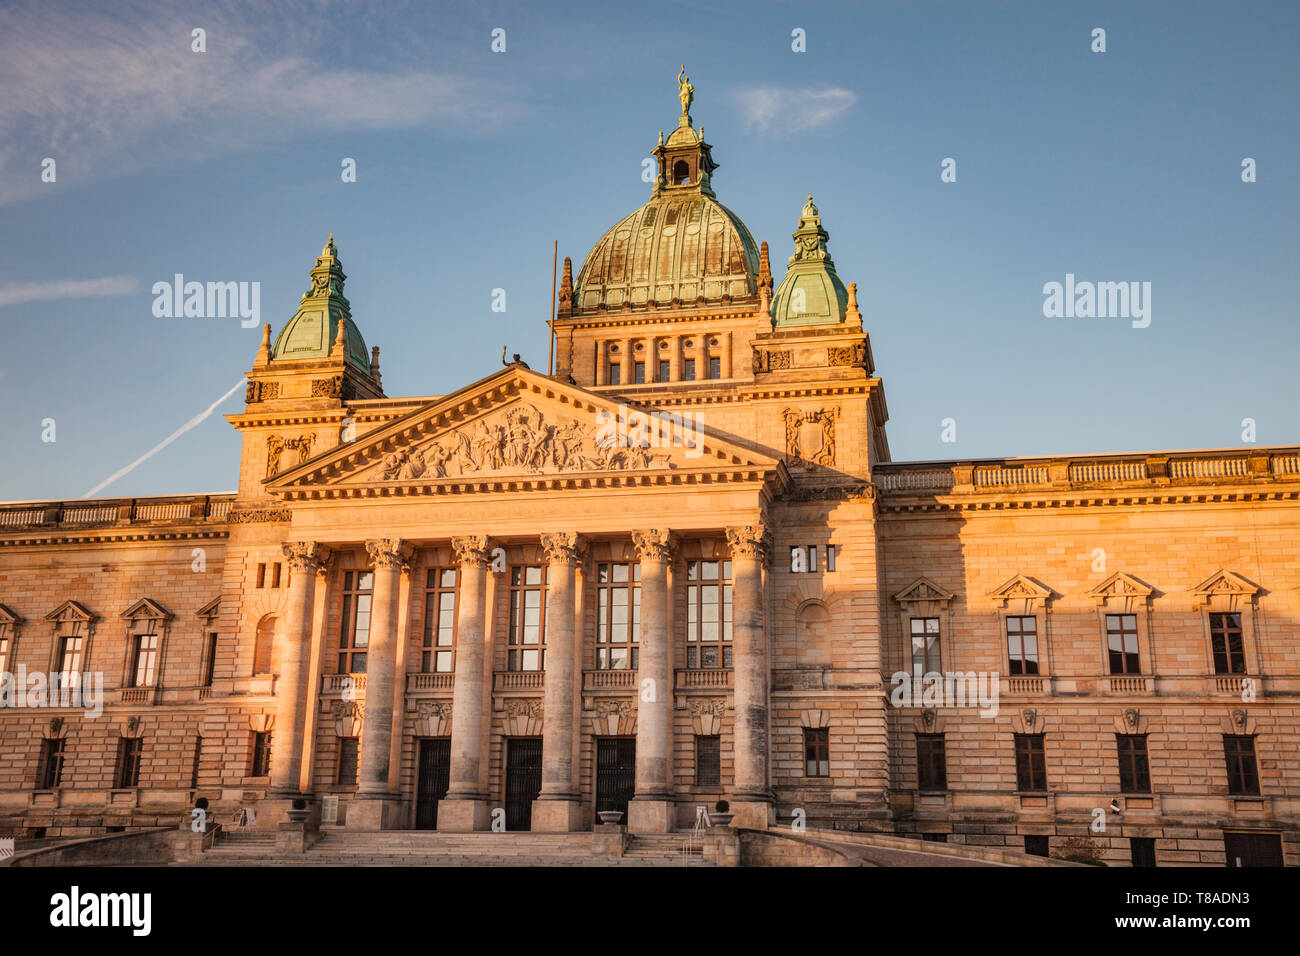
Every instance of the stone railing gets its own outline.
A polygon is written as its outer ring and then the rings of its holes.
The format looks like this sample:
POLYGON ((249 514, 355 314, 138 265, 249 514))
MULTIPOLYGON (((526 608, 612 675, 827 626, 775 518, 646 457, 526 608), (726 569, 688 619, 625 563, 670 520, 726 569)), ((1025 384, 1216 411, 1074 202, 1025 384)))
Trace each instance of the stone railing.
POLYGON ((235 495, 226 495, 83 500, 36 502, 0 503, 0 532, 46 527, 83 527, 99 525, 128 525, 147 522, 212 521, 225 520, 235 495))
POLYGON ((407 675, 407 692, 422 691, 450 691, 454 689, 454 674, 449 672, 431 673, 411 673, 407 675))
POLYGON ((125 704, 153 704, 157 696, 157 688, 153 686, 142 686, 140 687, 125 687, 120 689, 120 703, 125 704))
POLYGON ((627 688, 637 686, 637 671, 621 669, 584 670, 584 685, 586 689, 617 688, 627 688))
POLYGON ((362 692, 366 690, 367 677, 365 673, 348 674, 338 673, 330 673, 322 675, 322 695, 338 695, 349 689, 362 692))
POLYGON ((1130 489, 1223 483, 1300 482, 1300 449, 1289 447, 1217 452, 1199 452, 1123 455, 1084 458, 1016 459, 917 464, 881 463, 872 472, 874 486, 888 496, 900 496, 1082 490, 1106 487, 1130 489))
POLYGON ((732 686, 733 680, 733 673, 732 669, 713 668, 709 669, 680 669, 676 670, 677 689, 704 688, 728 688, 732 686))
POLYGON ((494 687, 495 691, 518 690, 535 690, 544 688, 545 673, 541 671, 495 671, 494 676, 494 687))

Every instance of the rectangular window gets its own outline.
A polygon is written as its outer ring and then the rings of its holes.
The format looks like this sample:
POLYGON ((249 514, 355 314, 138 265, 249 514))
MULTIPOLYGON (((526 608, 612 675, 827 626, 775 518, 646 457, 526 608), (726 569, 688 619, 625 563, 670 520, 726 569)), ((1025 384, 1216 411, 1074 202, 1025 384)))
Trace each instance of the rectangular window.
POLYGON ((265 587, 266 571, 266 563, 260 563, 257 565, 256 582, 256 588, 260 589, 265 587))
POLYGON ((270 775, 271 745, 271 733, 254 732, 253 738, 252 754, 250 764, 249 777, 264 777, 270 775))
POLYGON ((671 376, 671 365, 669 360, 660 360, 658 364, 658 381, 663 382, 669 381, 671 376))
POLYGON ((634 362, 634 374, 633 381, 637 384, 644 384, 646 380, 646 367, 644 361, 634 362))
POLYGON ((912 669, 917 678, 930 673, 941 673, 940 634, 940 618, 911 618, 911 645, 912 669))
POLYGON ((829 777, 829 728, 803 728, 805 763, 805 776, 810 777, 829 777))
POLYGON ((271 588, 278 589, 281 587, 281 572, 282 564, 278 562, 273 565, 273 571, 271 588))
POLYGON ((373 583, 373 571, 347 571, 344 575, 341 622, 341 630, 338 660, 338 673, 365 673, 366 666, 373 583))
POLYGON ((695 360, 689 358, 683 360, 682 375, 683 380, 691 381, 695 379, 695 360))
POLYGON ((57 788, 61 785, 64 763, 65 743, 64 739, 46 739, 42 741, 38 773, 38 789, 49 790, 57 788))
POLYGON ((613 385, 617 385, 621 384, 621 364, 617 362, 609 364, 608 380, 608 384, 613 385))
POLYGON ((1136 615, 1128 614, 1106 615, 1107 640, 1110 674, 1140 674, 1137 636, 1136 615))
POLYGON ((1043 857, 1049 857, 1050 837, 1046 835, 1026 835, 1024 839, 1025 853, 1031 855, 1035 855, 1043 857))
POLYGON ((67 682, 70 676, 75 673, 79 674, 83 669, 84 637, 81 632, 82 622, 67 622, 60 626, 62 630, 59 640, 59 660, 58 669, 62 681, 67 682))
POLYGON ((597 600, 596 663, 598 669, 617 669, 636 670, 638 666, 640 587, 641 570, 639 564, 610 564, 602 563, 597 565, 597 600))
POLYGON ((156 622, 151 619, 142 625, 146 630, 136 633, 133 637, 133 663, 131 677, 131 687, 149 687, 155 685, 160 636, 156 633, 156 622))
POLYGON ((1039 667, 1036 624, 1036 616, 1008 616, 1006 620, 1006 626, 1009 660, 1008 673, 1012 675, 1039 675, 1039 667))
POLYGON ((1017 783, 1017 790, 1025 792, 1039 792, 1047 790, 1044 741, 1044 734, 1015 734, 1015 748, 1017 783))
POLYGON ((217 632, 210 632, 207 636, 202 665, 200 680, 200 687, 210 687, 213 683, 218 637, 217 632))
POLYGON ((707 377, 711 379, 717 379, 721 378, 721 361, 720 357, 710 357, 708 360, 708 373, 707 377))
POLYGON ((1243 674, 1247 672, 1242 640, 1241 617, 1240 613, 1211 613, 1210 621, 1213 661, 1216 674, 1243 674))
POLYGON ((338 738, 338 762, 336 778, 336 784, 343 786, 356 786, 358 778, 358 738, 353 737, 338 738))
POLYGON ((9 660, 11 651, 10 644, 11 640, 10 635, 10 626, 0 622, 0 675, 9 672, 9 660))
POLYGON ((1260 790, 1253 735, 1224 735, 1223 739, 1227 768, 1229 793, 1237 795, 1258 795, 1260 790))
POLYGON ((115 789, 128 789, 138 787, 142 752, 142 738, 119 738, 119 744, 115 772, 115 789))
POLYGON ((947 790, 944 734, 917 734, 918 789, 925 791, 940 791, 947 790))
POLYGON ((1155 852, 1155 839, 1150 837, 1130 837, 1131 866, 1135 867, 1153 867, 1157 866, 1155 852))
POLYGON ((836 546, 832 545, 826 545, 826 572, 834 572, 836 569, 835 563, 836 553, 836 546))
POLYGON ((732 561, 714 561, 687 561, 687 603, 686 612, 687 668, 732 668, 732 561))
POLYGON ((454 673, 454 651, 457 622, 457 570, 453 568, 432 568, 427 571, 425 598, 425 615, 421 659, 421 670, 425 673, 454 673))
POLYGON ((720 739, 719 735, 697 735, 695 739, 696 763, 696 774, 695 785, 702 787, 716 787, 721 785, 721 772, 720 739))
POLYGON ((1121 793, 1151 793, 1146 735, 1116 735, 1119 764, 1121 793))
POLYGON ((549 572, 546 566, 512 566, 511 573, 509 630, 507 637, 507 669, 511 671, 539 671, 545 669, 545 614, 546 594, 549 572))

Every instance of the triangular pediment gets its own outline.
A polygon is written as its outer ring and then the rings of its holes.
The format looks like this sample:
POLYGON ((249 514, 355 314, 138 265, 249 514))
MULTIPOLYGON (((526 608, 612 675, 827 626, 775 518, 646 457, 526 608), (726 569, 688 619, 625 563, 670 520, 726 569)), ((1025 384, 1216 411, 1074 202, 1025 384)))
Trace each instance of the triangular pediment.
POLYGON ((142 598, 132 605, 119 616, 125 619, 131 619, 144 618, 160 620, 168 620, 172 618, 172 614, 156 602, 147 598, 142 598))
POLYGON ((1206 597, 1222 594, 1241 595, 1254 595, 1260 591, 1259 587, 1236 573, 1227 570, 1221 569, 1193 589, 1193 593, 1206 597))
POLYGON ((24 619, 5 605, 0 604, 0 624, 19 625, 23 623, 24 619))
POLYGON ((994 590, 989 592, 989 597, 1004 604, 1011 600, 1047 600, 1053 596, 1052 590, 1039 582, 1023 574, 1018 573, 994 590))
POLYGON ((699 425, 689 415, 664 413, 627 404, 539 374, 520 366, 510 366, 493 376, 422 407, 370 433, 309 460, 267 482, 267 490, 287 496, 368 493, 418 494, 452 485, 481 487, 508 484, 513 488, 638 476, 687 484, 703 475, 726 475, 784 483, 787 474, 779 459, 747 449, 699 425))
POLYGON ((898 603, 905 604, 927 601, 949 602, 954 594, 926 577, 920 577, 893 596, 898 603))
POLYGON ((196 616, 210 619, 216 617, 219 612, 221 597, 217 596, 203 606, 196 612, 196 616))
POLYGON ((1154 589, 1127 572, 1116 572, 1087 593, 1095 598, 1132 597, 1148 597, 1153 593, 1154 589))
POLYGON ((68 600, 47 615, 45 619, 54 622, 73 621, 91 622, 97 620, 98 616, 76 601, 68 600))

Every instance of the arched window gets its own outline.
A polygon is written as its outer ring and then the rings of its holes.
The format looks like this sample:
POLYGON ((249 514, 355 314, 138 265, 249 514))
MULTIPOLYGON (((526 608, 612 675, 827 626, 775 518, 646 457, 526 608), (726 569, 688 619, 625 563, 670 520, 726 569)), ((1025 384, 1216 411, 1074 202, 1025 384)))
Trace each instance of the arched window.
POLYGON ((673 181, 675 185, 679 185, 688 184, 690 168, 687 160, 680 160, 675 163, 673 170, 673 181))
POLYGON ((275 615, 267 615, 258 623, 254 650, 253 675, 272 673, 272 658, 275 640, 279 622, 275 615))

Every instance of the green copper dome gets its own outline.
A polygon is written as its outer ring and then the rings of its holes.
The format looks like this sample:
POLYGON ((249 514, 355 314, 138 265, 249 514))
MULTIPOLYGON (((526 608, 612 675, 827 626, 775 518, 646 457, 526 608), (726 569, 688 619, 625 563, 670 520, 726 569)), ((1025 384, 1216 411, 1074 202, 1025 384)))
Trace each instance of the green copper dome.
POLYGON ((714 301, 725 295, 735 298, 755 294, 759 251, 747 227, 735 214, 712 198, 699 192, 665 190, 609 229, 590 251, 575 283, 574 312, 633 305, 644 306, 653 300, 659 308, 671 307, 673 300, 689 304, 701 297, 714 301))
POLYGON ((795 243, 795 254, 790 257, 786 274, 775 292, 772 305, 773 325, 777 328, 843 323, 848 302, 847 290, 837 274, 827 248, 828 234, 822 226, 818 210, 810 193, 793 236, 795 243))
POLYGON ((350 305, 343 293, 345 278, 332 233, 311 271, 311 287, 302 297, 298 311, 279 334, 271 350, 271 360, 317 360, 329 358, 342 322, 345 327, 345 355, 347 363, 370 375, 370 356, 363 338, 350 315, 350 305))

